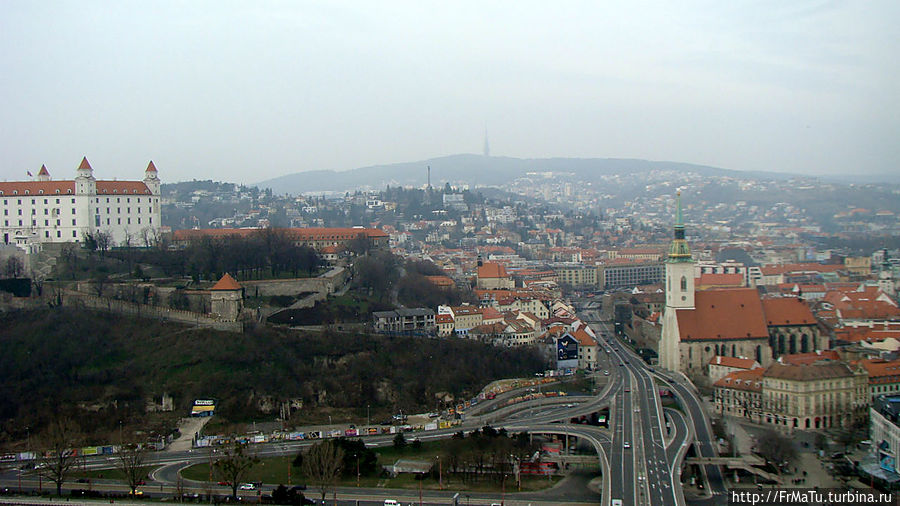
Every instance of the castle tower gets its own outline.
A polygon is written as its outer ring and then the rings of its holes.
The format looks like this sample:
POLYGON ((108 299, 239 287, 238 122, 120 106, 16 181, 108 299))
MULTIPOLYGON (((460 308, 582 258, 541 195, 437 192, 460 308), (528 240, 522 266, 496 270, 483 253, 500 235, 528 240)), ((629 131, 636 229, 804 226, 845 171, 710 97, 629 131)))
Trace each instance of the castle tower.
POLYGON ((211 313, 226 321, 236 321, 242 308, 243 288, 236 280, 226 272, 219 281, 210 289, 211 309, 211 313))
POLYGON ((77 175, 75 179, 76 185, 76 194, 83 195, 91 195, 96 194, 96 180, 93 175, 92 167, 84 156, 83 159, 77 170, 77 175))
POLYGON ((37 176, 37 181, 50 181, 50 175, 45 165, 42 165, 42 166, 37 176))
POLYGON ((145 176, 143 181, 146 185, 153 195, 160 195, 160 181, 158 177, 158 173, 156 168, 152 160, 151 160, 145 170, 145 176))
POLYGON ((676 217, 674 229, 674 237, 670 246, 665 268, 666 284, 666 306, 664 310, 662 332, 658 349, 660 366, 673 371, 678 371, 680 367, 680 353, 679 349, 680 337, 678 326, 677 311, 681 309, 693 309, 695 304, 694 277, 694 265, 689 247, 685 239, 685 234, 680 195, 680 191, 676 197, 676 217))

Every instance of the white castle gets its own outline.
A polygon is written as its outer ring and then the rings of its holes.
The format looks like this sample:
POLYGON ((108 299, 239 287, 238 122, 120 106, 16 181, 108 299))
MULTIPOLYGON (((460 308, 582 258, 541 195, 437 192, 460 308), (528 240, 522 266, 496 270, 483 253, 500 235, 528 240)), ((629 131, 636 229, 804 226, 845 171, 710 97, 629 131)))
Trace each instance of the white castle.
POLYGON ((84 157, 73 180, 52 180, 46 166, 42 166, 34 181, 0 182, 0 205, 2 212, 0 232, 4 244, 13 244, 28 249, 39 243, 82 242, 86 236, 102 232, 109 235, 113 245, 131 244, 144 247, 147 238, 157 236, 160 226, 160 183, 157 170, 152 161, 148 164, 142 181, 96 180, 91 166, 84 157))

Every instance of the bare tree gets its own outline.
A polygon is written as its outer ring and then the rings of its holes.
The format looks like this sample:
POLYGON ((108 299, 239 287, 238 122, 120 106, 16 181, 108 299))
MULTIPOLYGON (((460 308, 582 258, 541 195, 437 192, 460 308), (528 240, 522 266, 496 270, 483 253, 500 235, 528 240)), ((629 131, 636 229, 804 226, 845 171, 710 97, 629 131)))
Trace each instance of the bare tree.
POLYGON ((144 227, 140 232, 142 242, 143 246, 148 248, 157 246, 160 240, 160 236, 157 230, 150 227, 144 227))
POLYGON ((93 287, 98 297, 102 297, 104 293, 106 287, 109 282, 109 276, 104 272, 98 271, 92 276, 94 282, 93 287))
POLYGON ((10 256, 7 260, 5 265, 4 270, 5 277, 10 278, 20 278, 24 271, 24 263, 19 257, 15 256, 10 256))
POLYGON ((39 463, 39 473, 43 476, 56 484, 57 496, 61 495, 61 489, 63 484, 69 477, 77 462, 77 454, 76 450, 80 437, 78 428, 71 419, 65 418, 53 422, 40 437, 40 444, 42 451, 42 456, 39 463))
POLYGON ((782 468, 796 458, 796 450, 791 439, 771 429, 770 428, 757 437, 756 443, 757 451, 767 462, 775 467, 777 474, 781 474, 782 468))
POLYGON ((44 284, 46 280, 46 276, 44 274, 37 271, 32 268, 30 272, 30 277, 32 281, 32 284, 38 296, 42 296, 44 284))
POLYGON ((74 280, 76 271, 78 257, 74 245, 70 243, 65 243, 60 250, 60 256, 63 260, 66 267, 74 280))
POLYGON ((321 499, 324 503, 327 492, 333 488, 342 470, 344 453, 342 449, 332 441, 322 441, 311 446, 303 459, 302 465, 304 472, 318 489, 321 495, 321 499))
POLYGON ((96 245, 102 256, 111 248, 112 244, 112 237, 109 232, 97 231, 94 236, 94 240, 96 241, 96 245))
POLYGON ((145 466, 146 449, 135 443, 130 443, 121 446, 117 455, 117 468, 121 470, 130 489, 133 497, 138 486, 147 476, 147 472, 145 466))
POLYGON ((254 455, 244 455, 246 444, 235 442, 232 447, 224 451, 222 455, 214 464, 217 473, 223 480, 228 482, 232 489, 232 497, 237 499, 237 492, 240 482, 253 467, 259 463, 259 459, 254 455))

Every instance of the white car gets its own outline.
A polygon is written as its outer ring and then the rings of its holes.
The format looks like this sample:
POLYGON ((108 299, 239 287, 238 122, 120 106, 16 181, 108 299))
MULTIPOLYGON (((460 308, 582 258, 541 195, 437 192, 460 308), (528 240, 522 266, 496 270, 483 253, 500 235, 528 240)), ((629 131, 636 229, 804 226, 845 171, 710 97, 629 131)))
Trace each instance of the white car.
POLYGON ((241 490, 256 490, 256 485, 252 483, 244 483, 239 486, 240 491, 241 490))
POLYGON ((630 447, 630 443, 627 441, 626 440, 623 444, 623 448, 625 449, 629 449, 630 447))

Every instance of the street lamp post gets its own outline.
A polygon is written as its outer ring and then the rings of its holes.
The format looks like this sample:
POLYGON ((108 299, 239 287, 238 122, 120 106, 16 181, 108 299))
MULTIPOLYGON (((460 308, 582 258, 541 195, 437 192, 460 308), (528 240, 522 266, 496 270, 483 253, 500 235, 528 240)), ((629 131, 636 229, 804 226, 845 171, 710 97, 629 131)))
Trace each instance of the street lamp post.
POLYGON ((367 425, 366 423, 367 429, 370 425, 370 405, 367 404, 367 425))

